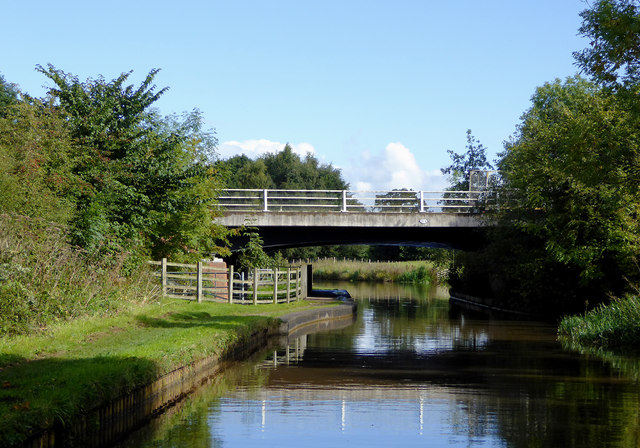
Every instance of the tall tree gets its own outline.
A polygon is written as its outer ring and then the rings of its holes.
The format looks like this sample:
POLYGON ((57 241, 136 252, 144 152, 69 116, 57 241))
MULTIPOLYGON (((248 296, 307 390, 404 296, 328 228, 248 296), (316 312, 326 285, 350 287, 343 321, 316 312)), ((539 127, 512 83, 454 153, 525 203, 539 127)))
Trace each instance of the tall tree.
POLYGON ((5 111, 8 106, 18 103, 19 93, 20 93, 17 85, 13 83, 10 83, 5 80, 4 76, 0 74, 0 116, 3 116, 5 111))
POLYGON ((589 39, 589 47, 573 53, 578 65, 583 72, 593 77, 595 82, 612 90, 629 89, 637 91, 640 80, 640 2, 636 0, 596 0, 591 8, 587 9, 580 14, 583 21, 578 33, 589 39))
POLYGON ((110 250, 133 249, 152 252, 156 256, 172 254, 196 254, 202 249, 196 246, 212 236, 205 234, 213 229, 210 214, 205 209, 214 202, 213 185, 217 182, 210 158, 216 144, 215 133, 202 129, 202 117, 197 110, 180 117, 160 117, 150 108, 167 89, 156 90, 153 81, 159 70, 152 70, 138 88, 125 83, 132 72, 124 73, 114 80, 108 82, 103 78, 81 82, 77 77, 50 66, 37 69, 54 82, 55 87, 50 89, 49 95, 56 100, 70 125, 72 136, 83 151, 78 158, 74 171, 87 186, 79 195, 74 234, 76 243, 88 249, 110 248, 110 250), (206 233, 196 236, 192 227, 195 215, 205 220, 196 228, 206 233))
POLYGON ((70 223, 74 213, 77 194, 84 186, 73 170, 78 149, 73 141, 68 123, 58 109, 52 104, 33 99, 28 102, 20 102, 6 108, 0 116, 0 213, 40 218, 57 226, 64 226, 70 223))
POLYGON ((514 220, 520 229, 542 240, 550 261, 577 268, 583 285, 601 279, 618 279, 624 276, 636 276, 634 258, 640 251, 640 189, 637 181, 640 177, 640 140, 634 118, 617 98, 604 92, 596 86, 580 78, 571 78, 563 82, 548 83, 537 89, 531 109, 525 113, 516 135, 507 145, 500 167, 508 189, 515 192, 509 207, 509 219, 514 220))
POLYGON ((349 185, 342 177, 340 170, 329 164, 322 164, 312 154, 307 154, 304 159, 294 152, 290 145, 286 144, 282 151, 275 154, 266 154, 253 161, 245 155, 235 156, 231 158, 217 163, 217 168, 225 174, 227 188, 266 188, 289 189, 332 189, 339 190, 348 189, 349 185))
POLYGON ((472 170, 492 170, 493 166, 487 161, 486 154, 486 149, 472 134, 472 130, 467 130, 466 134, 467 144, 465 153, 461 154, 456 153, 452 150, 447 151, 450 156, 452 162, 450 166, 441 169, 441 173, 449 175, 450 190, 469 190, 469 181, 472 170))

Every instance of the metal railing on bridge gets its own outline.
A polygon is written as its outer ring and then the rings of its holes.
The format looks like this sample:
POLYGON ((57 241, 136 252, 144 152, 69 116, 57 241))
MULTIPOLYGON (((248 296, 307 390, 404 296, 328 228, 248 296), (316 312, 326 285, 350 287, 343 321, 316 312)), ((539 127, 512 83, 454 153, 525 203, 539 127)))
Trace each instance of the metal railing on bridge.
POLYGON ((479 213, 496 204, 496 194, 495 190, 453 191, 373 190, 369 191, 334 190, 299 190, 277 189, 227 189, 221 191, 219 198, 219 206, 229 211, 246 212, 338 212, 377 213, 479 213))

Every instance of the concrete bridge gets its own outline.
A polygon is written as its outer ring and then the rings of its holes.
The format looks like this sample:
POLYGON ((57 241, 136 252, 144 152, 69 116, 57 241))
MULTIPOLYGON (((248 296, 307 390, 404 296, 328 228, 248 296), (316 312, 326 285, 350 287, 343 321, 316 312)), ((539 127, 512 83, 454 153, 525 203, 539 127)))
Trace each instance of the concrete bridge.
POLYGON ((482 219, 483 212, 494 203, 493 192, 487 190, 465 191, 409 191, 405 190, 383 191, 311 190, 273 190, 235 189, 223 191, 219 198, 223 216, 217 219, 219 223, 232 228, 245 226, 257 228, 264 241, 264 247, 269 249, 334 244, 381 244, 472 249, 482 244, 486 221, 482 219))

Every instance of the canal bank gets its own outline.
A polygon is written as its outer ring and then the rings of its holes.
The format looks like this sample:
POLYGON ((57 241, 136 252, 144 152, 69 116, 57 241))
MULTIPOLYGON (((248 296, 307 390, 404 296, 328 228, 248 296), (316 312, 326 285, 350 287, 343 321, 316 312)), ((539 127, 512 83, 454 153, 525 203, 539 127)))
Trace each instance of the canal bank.
POLYGON ((118 320, 93 323, 96 330, 78 338, 72 348, 68 345, 77 331, 66 329, 61 341, 54 343, 45 335, 38 348, 29 350, 24 347, 35 342, 25 337, 10 344, 3 340, 0 370, 0 404, 3 408, 0 417, 0 446, 106 446, 186 395, 209 377, 217 373, 226 360, 243 359, 265 345, 269 339, 285 331, 297 331, 333 318, 340 320, 354 308, 347 304, 330 306, 308 303, 279 308, 264 306, 257 308, 208 304, 165 304, 156 309, 131 316, 128 323, 118 320), (146 353, 122 347, 145 344, 146 353), (179 354, 170 353, 166 348, 173 340, 179 354), (86 346, 101 345, 88 355, 86 346), (319 312, 321 308, 336 309, 330 312, 319 312), (61 395, 61 391, 71 386, 76 387, 61 395), (242 312, 263 314, 239 316, 242 312))

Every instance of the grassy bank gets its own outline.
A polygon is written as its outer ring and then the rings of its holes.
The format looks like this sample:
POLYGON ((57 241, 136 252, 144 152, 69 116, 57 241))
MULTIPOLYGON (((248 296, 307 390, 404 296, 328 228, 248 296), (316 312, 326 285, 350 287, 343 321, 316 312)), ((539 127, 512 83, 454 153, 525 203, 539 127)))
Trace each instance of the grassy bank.
POLYGON ((396 282, 405 283, 437 284, 446 280, 446 268, 440 267, 430 261, 379 262, 368 262, 368 261, 324 259, 313 262, 313 271, 314 279, 323 280, 356 281, 396 282))
POLYGON ((559 333, 562 338, 577 346, 596 347, 608 350, 639 352, 640 343, 640 298, 636 296, 628 296, 621 299, 617 299, 607 305, 601 305, 595 309, 580 316, 572 316, 564 318, 559 326, 559 333))
POLYGON ((0 446, 11 446, 25 440, 31 434, 54 423, 65 425, 82 413, 100 404, 108 402, 183 365, 210 356, 223 354, 231 345, 256 330, 275 324, 275 317, 311 305, 300 302, 291 304, 250 306, 165 300, 161 302, 135 308, 115 316, 86 318, 52 326, 37 336, 6 336, 0 339, 0 446))

